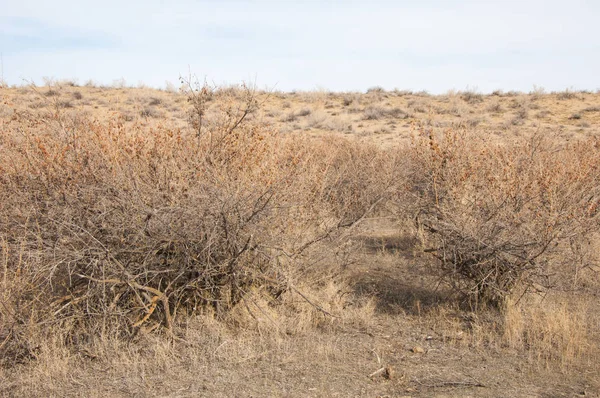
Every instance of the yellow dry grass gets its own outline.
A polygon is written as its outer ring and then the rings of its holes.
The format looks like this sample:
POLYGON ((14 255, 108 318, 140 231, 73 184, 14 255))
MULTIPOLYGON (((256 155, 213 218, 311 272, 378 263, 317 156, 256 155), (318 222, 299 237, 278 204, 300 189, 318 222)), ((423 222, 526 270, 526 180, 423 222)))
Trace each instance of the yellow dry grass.
MULTIPOLYGON (((499 92, 488 96, 470 92, 452 92, 442 95, 396 91, 387 92, 374 90, 368 93, 299 92, 295 93, 258 92, 257 99, 261 106, 253 117, 283 132, 305 132, 316 136, 335 135, 365 138, 386 146, 410 139, 416 124, 437 128, 475 127, 483 134, 496 139, 542 131, 558 131, 565 140, 577 139, 582 136, 598 136, 600 120, 600 94, 588 92, 530 93, 499 92)), ((85 86, 79 87, 65 84, 49 87, 39 87, 35 90, 25 87, 3 88, 0 115, 9 116, 14 108, 26 113, 61 108, 64 113, 97 118, 104 120, 120 115, 129 123, 150 126, 165 124, 175 128, 188 126, 186 96, 180 92, 138 88, 120 88, 85 86)), ((239 91, 239 87, 221 89, 225 92, 239 91)), ((211 104, 208 114, 216 106, 216 101, 211 104)))

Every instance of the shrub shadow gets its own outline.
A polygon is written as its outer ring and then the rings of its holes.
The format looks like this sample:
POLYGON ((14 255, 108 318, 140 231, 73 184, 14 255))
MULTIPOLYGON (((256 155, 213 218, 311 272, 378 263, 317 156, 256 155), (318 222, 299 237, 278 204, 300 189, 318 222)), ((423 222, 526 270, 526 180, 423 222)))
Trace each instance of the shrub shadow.
POLYGON ((428 273, 425 264, 428 259, 418 255, 417 240, 412 236, 408 235, 400 236, 377 236, 361 237, 365 255, 363 263, 357 267, 351 279, 356 296, 377 297, 377 311, 386 314, 404 314, 417 315, 439 305, 455 301, 456 297, 446 288, 441 285, 437 279, 428 273))
POLYGON ((391 277, 389 274, 384 274, 372 275, 366 277, 356 279, 354 286, 355 293, 359 296, 372 296, 377 298, 377 312, 393 315, 401 314, 418 315, 422 312, 453 300, 450 293, 444 291, 440 288, 436 289, 435 285, 431 286, 425 285, 420 286, 402 281, 391 277))

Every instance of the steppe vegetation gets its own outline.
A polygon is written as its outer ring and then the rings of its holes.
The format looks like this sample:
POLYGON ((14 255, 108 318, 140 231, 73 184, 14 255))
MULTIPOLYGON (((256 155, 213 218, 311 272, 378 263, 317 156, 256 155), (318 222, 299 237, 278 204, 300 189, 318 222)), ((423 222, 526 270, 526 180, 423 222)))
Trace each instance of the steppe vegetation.
POLYGON ((48 82, 47 86, 0 87, 0 396, 492 396, 595 396, 600 391, 600 94, 583 91, 480 94, 470 90, 439 95, 373 88, 364 93, 266 92, 246 86, 214 87, 185 79, 180 90, 77 85, 73 82, 48 82))

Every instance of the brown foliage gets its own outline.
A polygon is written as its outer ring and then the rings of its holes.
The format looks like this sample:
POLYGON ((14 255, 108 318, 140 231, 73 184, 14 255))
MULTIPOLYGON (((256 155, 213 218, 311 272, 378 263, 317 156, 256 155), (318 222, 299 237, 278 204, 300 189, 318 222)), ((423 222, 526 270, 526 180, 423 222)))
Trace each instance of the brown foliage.
POLYGON ((517 288, 524 290, 554 287, 560 283, 567 268, 592 266, 596 260, 586 248, 592 235, 599 230, 600 178, 600 144, 594 139, 563 145, 557 144, 558 140, 538 135, 500 144, 490 144, 483 139, 463 131, 446 131, 440 139, 432 132, 425 133, 414 147, 414 164, 413 185, 416 198, 416 219, 426 251, 434 255, 440 270, 450 279, 458 291, 474 295, 479 300, 498 304, 517 288))
POLYGON ((106 123, 85 119, 65 119, 53 114, 41 117, 16 116, 0 139, 0 226, 2 295, 0 299, 0 323, 6 330, 0 334, 4 358, 18 359, 35 351, 27 341, 33 326, 61 325, 72 343, 100 333, 130 335, 141 328, 152 329, 162 325, 170 330, 180 314, 192 314, 210 309, 219 315, 227 313, 252 292, 261 291, 275 299, 286 291, 301 293, 294 285, 302 275, 306 284, 312 276, 304 268, 320 264, 306 260, 311 248, 335 237, 341 228, 353 225, 392 191, 385 178, 376 177, 393 170, 394 159, 371 147, 342 141, 314 142, 295 136, 280 136, 267 127, 225 112, 211 127, 195 125, 193 134, 166 128, 126 127, 119 118, 106 123))

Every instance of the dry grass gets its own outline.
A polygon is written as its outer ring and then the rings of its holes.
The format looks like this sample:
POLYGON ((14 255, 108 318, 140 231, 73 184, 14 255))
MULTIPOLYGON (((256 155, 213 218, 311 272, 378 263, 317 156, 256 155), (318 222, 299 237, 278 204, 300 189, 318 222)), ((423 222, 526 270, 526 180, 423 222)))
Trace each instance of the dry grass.
MULTIPOLYGON (((511 134, 529 135, 536 131, 546 133, 560 129, 563 139, 570 140, 599 135, 600 113, 592 110, 600 106, 600 95, 593 93, 583 93, 568 91, 561 93, 546 93, 540 88, 531 93, 506 93, 499 95, 484 95, 472 92, 456 92, 439 96, 423 95, 419 93, 395 91, 387 92, 374 91, 368 94, 352 93, 331 93, 323 91, 292 93, 279 93, 257 92, 257 101, 262 104, 253 117, 282 131, 307 131, 316 136, 336 134, 362 138, 365 131, 369 133, 369 141, 382 145, 393 145, 399 142, 408 142, 413 134, 412 125, 416 123, 444 127, 449 127, 461 123, 463 119, 482 118, 477 127, 479 131, 494 133, 493 137, 507 136, 511 134), (382 117, 376 112, 377 119, 364 120, 372 114, 370 109, 389 110, 403 110, 403 114, 382 117), (389 128, 390 135, 374 135, 369 132, 379 131, 383 128, 389 128), (320 111, 320 116, 311 120, 309 125, 307 112, 320 111), (578 120, 568 118, 577 112, 583 117, 578 120), (396 121, 393 129, 386 125, 391 121, 396 121)), ((48 108, 49 101, 67 101, 74 107, 66 109, 71 113, 79 115, 84 114, 103 120, 122 115, 126 117, 126 123, 150 126, 167 123, 171 126, 184 129, 189 125, 186 98, 181 92, 170 90, 160 91, 147 88, 113 88, 90 85, 78 87, 67 84, 56 84, 51 87, 39 87, 38 93, 26 88, 4 88, 2 93, 5 104, 0 104, 0 114, 10 114, 12 109, 28 110, 35 114, 48 108), (50 91, 58 94, 50 97, 43 94, 50 91), (76 93, 81 94, 81 99, 76 99, 76 93)), ((220 90, 231 93, 235 90, 220 90)))
POLYGON ((568 295, 551 295, 543 299, 530 297, 527 301, 516 304, 512 302, 508 304, 505 316, 504 331, 504 341, 511 347, 527 353, 531 362, 538 365, 549 367, 557 365, 564 369, 568 369, 570 365, 592 364, 597 363, 600 358, 596 342, 597 334, 594 326, 599 319, 591 298, 574 298, 568 295))
POLYGON ((372 89, 367 93, 262 93, 241 85, 203 90, 188 84, 186 93, 122 87, 79 87, 73 82, 56 82, 45 88, 1 88, 0 123, 0 370, 1 396, 232 396, 232 392, 257 396, 495 396, 592 395, 599 392, 598 269, 597 172, 600 95, 587 93, 482 94, 467 92, 438 96, 372 89), (486 252, 473 241, 507 248, 513 258, 539 246, 552 248, 534 258, 535 268, 504 267, 511 260, 495 254, 476 263, 440 261, 446 273, 450 264, 462 278, 441 282, 429 253, 424 252, 413 223, 414 209, 428 203, 437 224, 454 227, 435 247, 466 257, 486 252), (474 312, 457 291, 484 291, 487 282, 464 283, 469 270, 509 270, 497 308, 479 305, 474 312), (421 146, 411 144, 425 128, 431 130, 421 146), (446 141, 439 139, 438 126, 447 128, 446 141))

